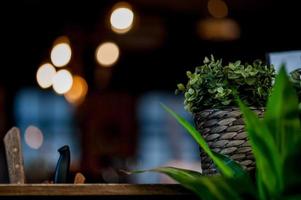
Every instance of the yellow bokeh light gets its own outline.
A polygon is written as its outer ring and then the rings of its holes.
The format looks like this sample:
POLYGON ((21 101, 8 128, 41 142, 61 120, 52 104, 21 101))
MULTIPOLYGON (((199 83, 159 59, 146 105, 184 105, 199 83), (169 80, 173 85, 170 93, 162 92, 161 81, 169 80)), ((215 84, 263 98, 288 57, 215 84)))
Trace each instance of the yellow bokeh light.
POLYGON ((64 43, 59 43, 54 46, 51 52, 51 55, 50 55, 52 63, 57 67, 62 67, 68 64, 71 59, 72 51, 70 45, 68 43, 62 42, 64 43))
POLYGON ((128 32, 131 28, 133 24, 134 18, 134 14, 129 5, 123 4, 118 5, 120 6, 115 6, 115 8, 112 12, 110 17, 110 21, 113 32, 114 31, 118 33, 124 33, 128 32))
POLYGON ((36 74, 36 78, 38 83, 41 88, 47 88, 51 86, 52 84, 52 80, 56 73, 56 71, 54 67, 49 63, 47 63, 42 65, 41 65, 38 70, 36 74))
POLYGON ((227 16, 228 14, 228 8, 226 3, 222 0, 209 0, 208 5, 208 10, 211 15, 216 18, 222 18, 227 16))
POLYGON ((77 105, 81 104, 84 100, 88 90, 88 86, 86 82, 82 77, 78 76, 73 76, 73 83, 71 89, 64 95, 67 101, 73 104, 77 105))
POLYGON ((231 19, 226 18, 220 19, 209 18, 201 21, 200 22, 198 26, 198 31, 202 39, 206 40, 225 41, 235 40, 239 38, 240 36, 240 28, 239 24, 235 21, 231 19))
POLYGON ((25 136, 24 134, 26 144, 31 148, 35 149, 39 149, 42 146, 43 142, 43 135, 40 129, 36 127, 31 125, 25 131, 25 136))
POLYGON ((60 94, 64 94, 70 90, 72 86, 73 80, 71 73, 67 70, 63 69, 65 70, 59 70, 53 78, 53 88, 56 93, 60 94))
POLYGON ((107 66, 108 67, 112 65, 118 60, 119 56, 119 48, 117 45, 117 44, 110 42, 106 42, 102 44, 96 49, 96 58, 99 64, 103 66, 107 66))
POLYGON ((54 42, 54 47, 56 44, 65 43, 70 44, 70 41, 68 37, 63 35, 64 36, 61 36, 57 37, 55 41, 54 42))

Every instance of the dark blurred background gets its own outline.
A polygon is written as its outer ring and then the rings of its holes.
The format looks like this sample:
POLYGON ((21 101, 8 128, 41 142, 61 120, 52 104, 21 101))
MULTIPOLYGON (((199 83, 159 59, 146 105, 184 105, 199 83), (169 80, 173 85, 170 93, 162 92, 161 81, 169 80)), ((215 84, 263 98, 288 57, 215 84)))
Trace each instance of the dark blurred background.
MULTIPOLYGON (((189 119, 190 115, 182 109, 182 97, 173 95, 176 84, 186 80, 185 72, 202 63, 203 58, 212 54, 218 58, 223 58, 224 62, 239 60, 250 62, 257 58, 265 60, 267 52, 301 50, 300 9, 297 1, 243 0, 131 0, 124 2, 109 0, 94 1, 48 0, 15 0, 0 2, 1 42, 0 107, 0 138, 13 126, 17 126, 21 129, 22 135, 26 174, 28 182, 40 182, 51 179, 58 156, 57 148, 65 144, 71 145, 71 174, 80 171, 86 176, 88 182, 127 182, 146 183, 167 182, 170 181, 157 175, 145 175, 134 177, 123 176, 117 169, 149 168, 169 163, 178 166, 186 166, 198 168, 198 149, 186 134, 161 109, 159 103, 164 102, 189 119), (66 69, 80 80, 77 86, 71 87, 76 91, 81 90, 79 96, 73 94, 58 95, 51 87, 42 89, 37 82, 37 71, 43 63, 54 63, 50 56, 54 46, 63 42, 67 43, 72 49, 71 59, 66 65, 55 70, 66 69), (113 31, 110 19, 113 12, 121 6, 133 11, 133 24, 126 30, 113 31), (103 64, 97 60, 96 53, 100 45, 109 42, 112 51, 102 53, 113 57, 112 63, 103 64)), ((2 182, 6 182, 5 169, 2 164, 0 177, 2 182)), ((127 20, 123 15, 119 21, 127 20)))

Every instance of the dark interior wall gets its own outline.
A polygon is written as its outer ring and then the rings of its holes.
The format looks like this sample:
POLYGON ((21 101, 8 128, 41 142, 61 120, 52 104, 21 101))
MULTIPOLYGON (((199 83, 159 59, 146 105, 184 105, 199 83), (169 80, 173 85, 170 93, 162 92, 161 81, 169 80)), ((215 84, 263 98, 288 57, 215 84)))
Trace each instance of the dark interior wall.
MULTIPOLYGON (((164 1, 165 3, 158 1, 136 1, 131 1, 140 16, 140 26, 147 26, 146 18, 158 17, 162 24, 163 39, 157 47, 148 49, 144 47, 133 48, 129 45, 121 45, 122 55, 114 71, 115 75, 114 80, 116 88, 122 88, 129 91, 142 91, 156 88, 163 89, 173 89, 175 82, 183 77, 183 72, 188 68, 200 63, 202 57, 212 53, 227 60, 242 59, 247 61, 257 58, 264 58, 264 54, 269 51, 300 49, 300 31, 298 27, 300 16, 298 10, 297 1, 257 1, 253 4, 248 1, 241 3, 228 0, 229 10, 229 16, 237 21, 241 27, 241 38, 231 42, 213 42, 201 40, 195 30, 196 23, 201 19, 209 15, 206 9, 206 1, 184 1, 187 3, 179 3, 179 1, 164 1), (122 86, 118 82, 126 82, 122 86), (155 76, 157 81, 152 81, 155 76)), ((25 85, 35 85, 35 72, 39 64, 47 59, 52 43, 57 36, 64 34, 71 35, 79 49, 78 57, 84 68, 95 68, 96 64, 93 56, 94 50, 99 41, 110 39, 123 40, 126 36, 117 36, 108 29, 105 21, 109 11, 115 1, 94 1, 90 2, 74 1, 53 1, 26 0, 21 1, 1 1, 1 33, 2 47, 1 82, 9 88, 14 90, 25 85)), ((148 26, 155 26, 150 22, 148 26)))
MULTIPOLYGON (((135 96, 151 90, 162 90, 173 91, 177 83, 185 80, 185 71, 201 63, 204 57, 213 54, 217 57, 221 57, 225 62, 239 59, 249 62, 256 58, 265 59, 266 52, 293 50, 301 49, 300 8, 297 1, 247 0, 227 0, 229 11, 229 17, 237 21, 241 29, 241 37, 233 41, 207 41, 200 38, 196 30, 196 24, 202 19, 209 17, 205 0, 165 0, 129 0, 137 14, 139 22, 133 30, 125 35, 119 35, 112 33, 106 22, 110 9, 117 1, 104 0, 100 1, 18 0, 0 2, 0 49, 0 89, 0 106, 1 136, 14 124, 13 107, 15 94, 24 87, 37 87, 35 76, 37 68, 42 62, 49 61, 49 52, 53 42, 59 35, 67 35, 70 39, 75 54, 70 68, 83 74, 89 85, 90 93, 97 92, 99 88, 95 82, 95 70, 99 67, 94 58, 94 51, 99 43, 108 40, 115 41, 120 45, 121 53, 120 61, 112 68, 113 77, 108 90, 125 92, 135 96)), ((5 158, 0 156, 0 162, 5 158)))

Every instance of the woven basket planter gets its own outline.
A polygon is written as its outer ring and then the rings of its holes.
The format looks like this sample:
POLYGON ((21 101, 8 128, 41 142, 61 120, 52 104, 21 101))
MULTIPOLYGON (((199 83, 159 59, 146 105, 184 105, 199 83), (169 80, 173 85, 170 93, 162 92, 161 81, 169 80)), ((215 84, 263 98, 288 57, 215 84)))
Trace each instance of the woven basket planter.
MULTIPOLYGON (((197 130, 200 132, 207 142, 210 148, 214 151, 228 156, 242 165, 245 169, 249 170, 254 169, 255 163, 251 148, 247 140, 247 136, 244 127, 244 123, 242 115, 238 107, 230 107, 225 109, 207 109, 200 112, 194 115, 194 118, 197 130)), ((212 175, 218 173, 214 165, 212 160, 201 150, 201 159, 203 174, 208 175, 212 175)), ((263 117, 264 109, 262 108, 256 108, 250 107, 261 119, 263 117)))

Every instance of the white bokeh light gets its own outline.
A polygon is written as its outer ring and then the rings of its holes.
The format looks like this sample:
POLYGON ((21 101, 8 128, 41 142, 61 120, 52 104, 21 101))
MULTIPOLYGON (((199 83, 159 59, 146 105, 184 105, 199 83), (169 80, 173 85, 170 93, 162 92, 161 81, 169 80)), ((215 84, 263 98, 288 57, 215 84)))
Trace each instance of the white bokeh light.
POLYGON ((37 81, 40 87, 43 88, 47 88, 51 86, 52 84, 53 77, 55 76, 56 72, 55 68, 49 63, 44 63, 46 64, 41 65, 37 71, 36 76, 37 81))
POLYGON ((124 33, 128 31, 129 31, 132 26, 134 19, 134 15, 133 11, 129 8, 124 7, 120 7, 115 9, 114 9, 112 13, 111 14, 110 21, 113 31, 117 32, 118 33, 124 33))
POLYGON ((71 73, 67 70, 64 69, 57 72, 56 74, 53 78, 53 88, 55 92, 59 94, 63 94, 67 92, 71 89, 73 83, 73 79, 71 73))
POLYGON ((25 131, 25 141, 27 145, 31 148, 35 149, 39 149, 42 146, 43 142, 43 135, 40 129, 36 127, 31 125, 25 131))
POLYGON ((54 46, 51 52, 51 55, 50 55, 52 63, 57 67, 61 67, 67 65, 69 62, 71 58, 72 53, 70 45, 67 43, 59 43, 54 46))
POLYGON ((117 45, 117 44, 110 42, 106 42, 99 45, 99 46, 96 50, 96 58, 99 64, 103 66, 107 66, 108 67, 112 65, 118 60, 119 56, 119 48, 117 45))

